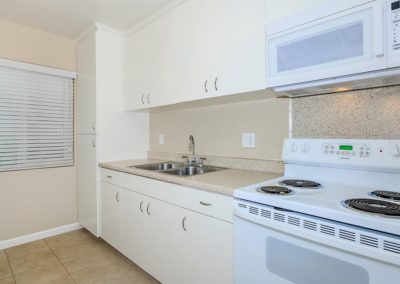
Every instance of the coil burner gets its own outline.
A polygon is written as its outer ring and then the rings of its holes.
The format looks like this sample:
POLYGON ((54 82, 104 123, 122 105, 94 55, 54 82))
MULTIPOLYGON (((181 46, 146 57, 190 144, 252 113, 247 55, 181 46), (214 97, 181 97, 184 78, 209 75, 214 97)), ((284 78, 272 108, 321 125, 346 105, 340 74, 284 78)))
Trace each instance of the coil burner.
POLYGON ((388 216, 392 216, 399 217, 400 215, 400 205, 394 203, 381 200, 371 199, 352 199, 344 201, 344 206, 357 210, 363 211, 365 212, 384 215, 388 216))

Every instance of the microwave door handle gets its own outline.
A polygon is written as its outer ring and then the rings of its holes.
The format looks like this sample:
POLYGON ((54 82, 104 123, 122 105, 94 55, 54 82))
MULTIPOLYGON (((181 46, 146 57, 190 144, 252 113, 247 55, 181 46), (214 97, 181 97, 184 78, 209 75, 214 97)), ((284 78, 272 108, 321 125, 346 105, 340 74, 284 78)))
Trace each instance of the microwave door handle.
POLYGON ((376 22, 375 21, 373 25, 374 27, 374 48, 375 56, 378 57, 382 57, 385 55, 384 46, 384 6, 386 1, 376 1, 376 3, 373 8, 374 14, 374 19, 376 22))

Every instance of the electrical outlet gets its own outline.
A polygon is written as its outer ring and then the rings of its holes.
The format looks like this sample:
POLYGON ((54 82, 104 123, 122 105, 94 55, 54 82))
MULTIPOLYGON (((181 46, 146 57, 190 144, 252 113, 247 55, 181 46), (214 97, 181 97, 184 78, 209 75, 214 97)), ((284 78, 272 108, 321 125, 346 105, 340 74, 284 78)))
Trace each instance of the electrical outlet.
POLYGON ((255 148, 256 144, 256 137, 255 133, 242 133, 242 147, 245 148, 255 148))
POLYGON ((165 138, 164 134, 160 134, 159 137, 159 143, 160 145, 164 145, 165 143, 165 138))

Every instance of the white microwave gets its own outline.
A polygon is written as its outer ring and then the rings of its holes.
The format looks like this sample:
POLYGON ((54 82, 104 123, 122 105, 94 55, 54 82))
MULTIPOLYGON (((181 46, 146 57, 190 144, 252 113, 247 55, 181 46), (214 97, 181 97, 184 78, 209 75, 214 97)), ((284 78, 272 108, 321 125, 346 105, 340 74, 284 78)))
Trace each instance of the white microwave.
POLYGON ((381 86, 395 85, 400 83, 400 0, 340 0, 333 1, 281 19, 270 24, 267 28, 267 87, 294 96, 319 94, 381 86))

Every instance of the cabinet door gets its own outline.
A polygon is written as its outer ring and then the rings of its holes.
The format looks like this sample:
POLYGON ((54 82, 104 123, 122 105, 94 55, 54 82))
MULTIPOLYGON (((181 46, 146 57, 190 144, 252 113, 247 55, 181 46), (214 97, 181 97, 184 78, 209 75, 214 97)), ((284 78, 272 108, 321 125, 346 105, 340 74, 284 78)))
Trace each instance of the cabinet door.
POLYGON ((210 217, 192 211, 186 210, 184 211, 185 220, 184 224, 185 230, 182 245, 182 283, 199 284, 229 284, 233 283, 233 224, 210 217))
POLYGON ((148 219, 145 212, 148 201, 146 196, 137 193, 130 190, 121 189, 121 206, 123 238, 122 252, 130 259, 138 265, 143 268, 145 267, 147 248, 148 236, 148 219))
POLYGON ((77 49, 77 68, 78 76, 76 81, 77 85, 77 96, 76 101, 78 133, 81 134, 92 134, 96 133, 96 44, 95 33, 93 32, 79 42, 77 49))
POLYGON ((176 45, 170 35, 172 31, 171 27, 171 23, 173 19, 172 14, 168 13, 163 16, 155 20, 142 29, 128 36, 126 41, 125 48, 126 61, 125 66, 125 102, 128 110, 143 109, 163 105, 167 105, 176 102, 176 91, 179 86, 175 80, 175 59, 178 60, 177 56, 179 56, 174 49, 176 45))
POLYGON ((176 65, 183 70, 180 82, 183 87, 180 101, 188 101, 265 89, 266 85, 265 35, 266 15, 265 1, 255 0, 194 0, 185 2, 175 9, 176 26, 174 30, 181 37, 177 41, 181 50, 178 54, 185 60, 176 65))
POLYGON ((77 140, 77 157, 78 179, 78 222, 94 235, 99 236, 98 227, 98 191, 97 182, 98 178, 97 175, 98 167, 96 143, 97 143, 97 135, 78 135, 77 140))
POLYGON ((213 41, 214 52, 210 54, 211 59, 213 63, 209 74, 213 76, 211 86, 214 96, 220 96, 247 92, 261 90, 266 88, 266 51, 265 47, 266 29, 266 16, 265 1, 253 0, 203 0, 214 12, 214 16, 218 19, 216 24, 213 28, 213 41))
POLYGON ((180 244, 181 246, 180 236, 182 229, 181 225, 182 219, 181 208, 171 204, 154 199, 150 199, 148 205, 146 205, 146 213, 148 216, 148 230, 147 265, 144 269, 161 282, 165 284, 172 284, 181 283, 180 276, 180 244))
POLYGON ((197 0, 186 1, 174 9, 173 36, 175 40, 177 52, 174 58, 178 58, 176 68, 179 68, 180 77, 179 82, 181 87, 180 92, 179 101, 190 101, 204 99, 214 96, 213 86, 212 88, 213 80, 214 60, 216 51, 215 46, 215 28, 218 24, 219 19, 212 4, 211 7, 209 1, 197 0))
POLYGON ((151 76, 147 53, 152 50, 147 48, 155 48, 148 45, 148 40, 145 33, 141 32, 142 33, 136 33, 127 37, 125 45, 125 55, 124 82, 125 86, 124 90, 125 104, 125 108, 128 110, 142 109, 147 107, 146 96, 149 95, 150 82, 151 76))
POLYGON ((122 238, 121 222, 120 201, 120 189, 116 186, 106 182, 102 182, 101 185, 101 237, 111 245, 118 250, 121 250, 122 238))

